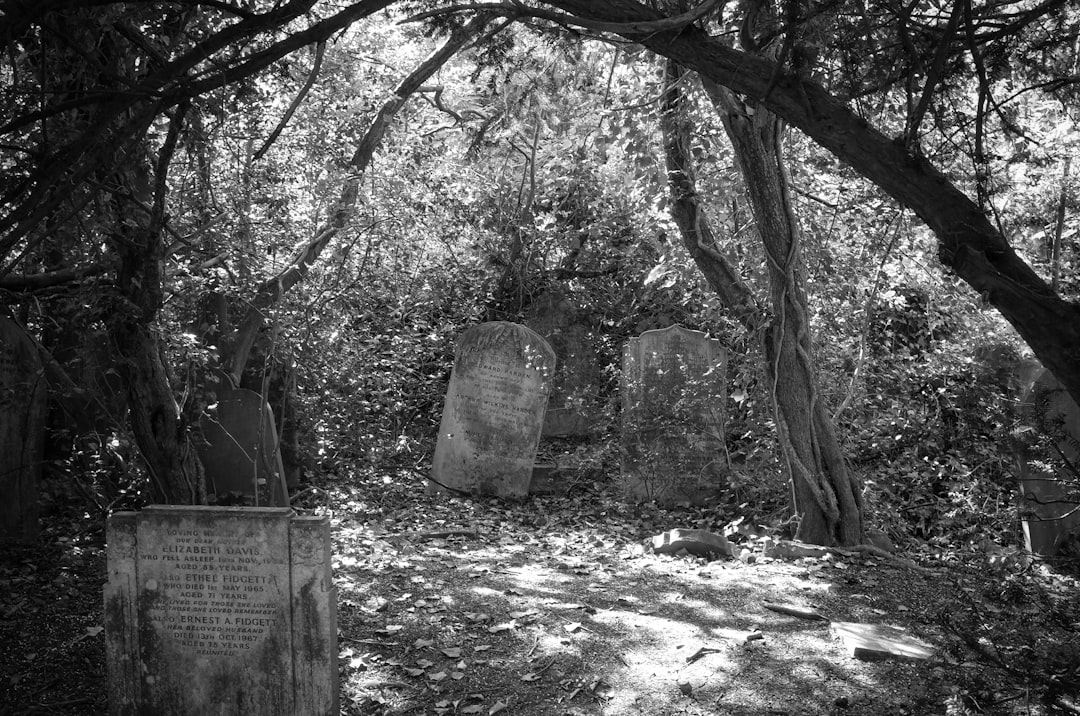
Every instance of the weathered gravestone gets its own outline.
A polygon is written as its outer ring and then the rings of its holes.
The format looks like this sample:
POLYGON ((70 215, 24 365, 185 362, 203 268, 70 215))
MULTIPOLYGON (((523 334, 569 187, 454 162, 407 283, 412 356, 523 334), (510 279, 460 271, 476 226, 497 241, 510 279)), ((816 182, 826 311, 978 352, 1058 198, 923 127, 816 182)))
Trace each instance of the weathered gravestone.
POLYGON ((599 389, 602 379, 599 360, 591 343, 589 327, 579 320, 576 308, 564 297, 556 292, 548 292, 539 297, 532 305, 526 324, 549 343, 555 353, 557 363, 544 419, 542 434, 546 436, 584 436, 595 430, 602 411, 599 389))
POLYGON ((722 488, 724 477, 722 419, 726 355, 719 342, 703 333, 678 326, 648 331, 629 341, 624 350, 622 395, 622 475, 624 494, 631 501, 654 501, 668 506, 683 502, 700 504, 714 498, 722 488))
POLYGON ((0 542, 34 542, 38 534, 38 483, 43 457, 47 391, 40 359, 35 344, 15 321, 0 317, 0 496, 0 542))
POLYGON ((221 504, 236 499, 249 500, 259 505, 288 506, 288 493, 285 483, 273 411, 260 394, 250 390, 225 388, 219 391, 216 412, 201 419, 200 425, 206 444, 199 447, 199 457, 205 469, 208 494, 214 495, 221 504))
POLYGON ((450 383, 447 391, 433 463, 432 476, 436 482, 428 488, 437 491, 440 484, 457 491, 509 497, 525 497, 528 492, 556 358, 550 346, 537 334, 524 326, 507 322, 490 322, 469 328, 459 338, 450 383))
POLYGON ((1022 441, 1020 455, 1021 518, 1027 549, 1036 554, 1050 556, 1080 548, 1080 408, 1050 371, 1043 371, 1021 400, 1021 414, 1029 432, 1022 441))
POLYGON ((287 508, 150 506, 138 513, 122 512, 110 516, 107 527, 108 582, 105 587, 105 624, 110 714, 169 716, 262 716, 295 714, 338 715, 336 595, 331 581, 329 527, 326 517, 297 517, 287 508))

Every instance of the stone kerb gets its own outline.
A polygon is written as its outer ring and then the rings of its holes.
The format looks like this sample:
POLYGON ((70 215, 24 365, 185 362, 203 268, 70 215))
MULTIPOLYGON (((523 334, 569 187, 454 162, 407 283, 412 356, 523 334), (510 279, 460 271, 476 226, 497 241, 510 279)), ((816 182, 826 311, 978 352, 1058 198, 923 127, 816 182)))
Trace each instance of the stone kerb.
POLYGON ((1032 433, 1021 443, 1019 456, 1021 493, 1020 510, 1027 550, 1043 556, 1055 556, 1071 543, 1073 550, 1080 546, 1080 409, 1058 380, 1049 371, 1042 371, 1022 397, 1020 411, 1032 433), (1040 441, 1042 450, 1035 449, 1040 441))
POLYGON ((519 498, 528 494, 536 452, 540 437, 555 364, 555 353, 540 336, 524 326, 507 322, 489 322, 468 329, 459 337, 449 386, 446 395, 433 462, 431 490, 441 490, 441 485, 459 492, 519 498))
POLYGON ((630 501, 654 501, 669 506, 683 502, 701 504, 715 497, 722 488, 724 478, 722 413, 725 395, 726 355, 718 340, 709 338, 705 333, 677 326, 647 331, 625 345, 623 360, 621 469, 624 497, 630 501))
POLYGON ((295 517, 289 508, 151 506, 138 513, 115 513, 108 520, 108 579, 105 589, 105 622, 110 714, 257 716, 272 714, 309 714, 320 716, 338 713, 336 597, 331 581, 329 527, 325 517, 295 517))
POLYGON ((38 535, 38 483, 42 466, 47 408, 47 388, 41 361, 34 343, 15 321, 0 317, 0 495, 0 542, 35 542, 38 535))

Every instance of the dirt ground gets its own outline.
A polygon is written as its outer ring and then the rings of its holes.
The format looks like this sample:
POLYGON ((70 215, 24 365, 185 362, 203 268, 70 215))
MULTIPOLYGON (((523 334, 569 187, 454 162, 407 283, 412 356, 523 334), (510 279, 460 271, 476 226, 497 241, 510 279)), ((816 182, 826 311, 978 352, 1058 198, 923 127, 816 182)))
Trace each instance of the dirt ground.
MULTIPOLYGON (((1035 562, 1016 550, 908 547, 894 558, 851 551, 788 559, 764 559, 760 540, 738 533, 728 516, 701 510, 625 506, 606 490, 583 490, 571 495, 537 497, 518 504, 423 494, 418 477, 402 474, 309 491, 296 503, 299 510, 331 516, 338 606, 342 714, 504 714, 541 715, 847 714, 865 716, 940 714, 1080 714, 1080 594, 1076 562, 1035 562), (933 648, 931 659, 856 658, 835 634, 833 622, 892 625, 933 648), (643 544, 648 537, 675 527, 726 530, 745 559, 652 554, 643 544)), ((104 524, 70 506, 48 517, 41 548, 5 551, 0 564, 0 714, 102 714, 107 708, 101 605, 104 559, 104 524)))

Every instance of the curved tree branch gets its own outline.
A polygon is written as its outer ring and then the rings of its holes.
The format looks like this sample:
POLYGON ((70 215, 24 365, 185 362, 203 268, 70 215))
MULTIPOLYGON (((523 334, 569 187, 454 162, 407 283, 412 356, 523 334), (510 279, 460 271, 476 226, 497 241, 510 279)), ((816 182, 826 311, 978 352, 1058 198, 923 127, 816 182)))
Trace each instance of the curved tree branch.
POLYGON ((320 71, 325 53, 326 39, 320 39, 317 44, 312 68, 305 83, 291 103, 275 128, 253 155, 253 161, 260 160, 281 133, 314 85, 320 71))
MULTIPOLYGON (((1026 341, 1043 364, 1060 379, 1074 399, 1080 402, 1080 306, 1056 295, 1048 284, 1019 256, 988 216, 929 160, 885 136, 817 82, 785 73, 761 104, 850 165, 902 205, 910 207, 938 237, 940 259, 1001 313, 1026 341)), ((763 97, 776 63, 732 48, 693 25, 676 32, 623 35, 729 89, 753 97, 763 97)), ((656 17, 656 12, 635 0, 610 0, 600 4, 585 0, 543 0, 546 4, 591 20, 612 21, 639 16, 643 22, 656 17)))
POLYGON ((716 9, 724 0, 703 0, 696 8, 678 15, 667 17, 662 16, 647 20, 633 20, 624 22, 595 20, 575 15, 557 13, 533 7, 527 7, 514 0, 501 3, 464 3, 416 14, 401 22, 414 22, 433 17, 473 10, 478 10, 512 17, 527 16, 550 21, 563 25, 580 27, 599 32, 605 32, 617 34, 632 33, 647 33, 675 31, 706 17, 716 9))

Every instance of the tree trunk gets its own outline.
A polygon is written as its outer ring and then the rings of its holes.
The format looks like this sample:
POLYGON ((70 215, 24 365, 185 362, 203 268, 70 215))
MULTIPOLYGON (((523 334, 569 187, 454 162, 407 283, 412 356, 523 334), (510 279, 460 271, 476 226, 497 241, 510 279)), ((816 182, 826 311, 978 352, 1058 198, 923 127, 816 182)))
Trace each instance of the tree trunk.
POLYGON ((178 110, 158 159, 155 177, 139 160, 130 170, 116 176, 141 206, 152 208, 149 217, 125 197, 115 197, 117 232, 112 243, 121 263, 117 282, 117 306, 110 314, 108 330, 118 358, 117 366, 127 388, 130 425, 148 471, 153 502, 176 504, 200 504, 205 502, 205 487, 201 466, 189 442, 173 392, 162 350, 154 324, 163 301, 163 268, 165 245, 163 234, 167 167, 172 157, 184 111, 178 110))
POLYGON ((792 481, 795 509, 800 519, 797 537, 808 542, 829 545, 852 545, 862 542, 862 507, 859 484, 848 469, 828 413, 818 397, 803 283, 799 228, 793 214, 781 150, 781 125, 774 115, 759 108, 751 114, 731 95, 713 85, 709 93, 718 105, 741 168, 769 268, 772 317, 768 326, 760 326, 748 287, 712 245, 711 229, 698 203, 692 166, 687 152, 688 134, 680 107, 682 96, 678 83, 682 69, 669 60, 662 118, 669 176, 673 194, 673 210, 685 244, 714 289, 748 329, 760 336, 765 372, 771 390, 779 440, 792 481))
POLYGON ((659 32, 645 24, 662 16, 636 0, 544 0, 546 4, 592 20, 620 23, 617 33, 737 93, 756 99, 761 105, 801 131, 855 169, 903 205, 911 208, 938 236, 940 259, 987 301, 1017 330, 1045 367, 1061 381, 1075 401, 1080 402, 1080 305, 1063 299, 1020 258, 982 210, 925 157, 886 137, 816 82, 778 69, 774 61, 728 47, 723 36, 711 36, 703 29, 689 25, 659 32))

